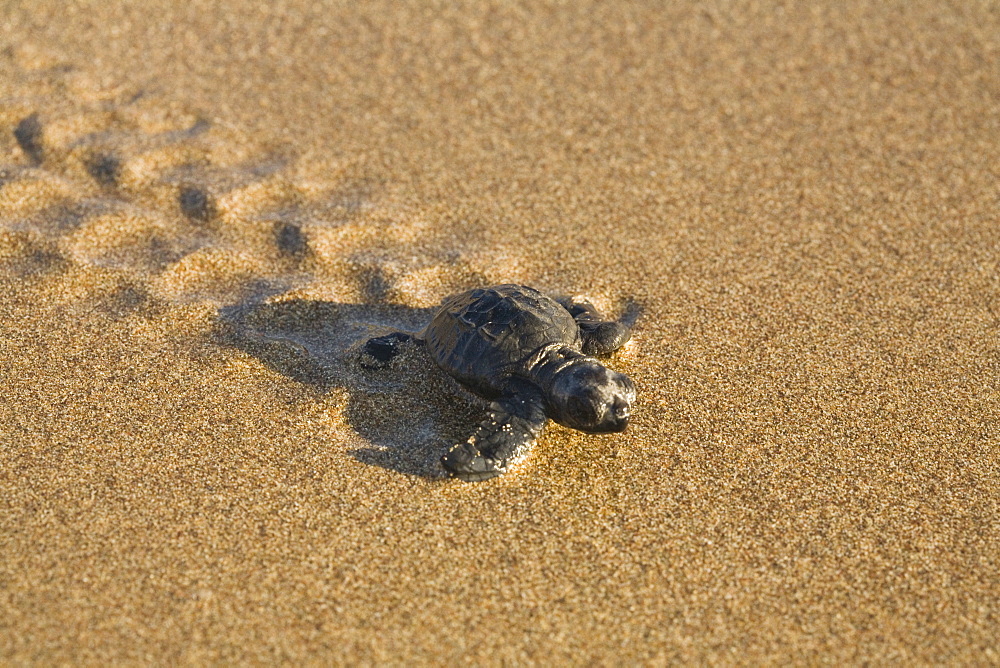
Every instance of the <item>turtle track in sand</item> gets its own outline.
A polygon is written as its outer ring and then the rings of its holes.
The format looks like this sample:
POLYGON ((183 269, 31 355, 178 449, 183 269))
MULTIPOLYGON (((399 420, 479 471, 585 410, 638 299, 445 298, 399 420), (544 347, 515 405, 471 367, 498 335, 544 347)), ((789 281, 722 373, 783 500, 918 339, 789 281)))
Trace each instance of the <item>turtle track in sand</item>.
POLYGON ((190 331, 194 309, 195 336, 207 336, 247 352, 272 369, 324 391, 338 387, 348 390, 345 417, 373 447, 351 451, 360 461, 410 473, 434 476, 443 441, 462 438, 476 408, 442 388, 429 361, 410 355, 409 367, 371 379, 351 367, 349 356, 361 340, 389 329, 412 327, 442 296, 497 279, 511 264, 503 258, 428 242, 426 219, 384 193, 385 185, 358 162, 297 155, 288 145, 267 145, 244 132, 177 105, 159 92, 102 88, 77 70, 58 64, 20 63, 10 52, 0 52, 0 249, 0 278, 19 291, 38 289, 45 300, 57 299, 72 309, 99 310, 114 319, 133 318, 135 335, 161 337, 190 331))
POLYGON ((466 257, 460 249, 430 248, 420 240, 425 227, 402 206, 379 202, 384 183, 366 173, 361 162, 296 155, 288 145, 266 145, 242 131, 180 107, 156 91, 104 89, 73 68, 58 64, 27 66, 9 52, 1 56, 0 71, 7 79, 0 91, 0 272, 26 279, 74 266, 115 273, 124 283, 167 303, 226 305, 302 289, 311 296, 328 296, 342 301, 429 305, 445 294, 489 279, 479 270, 483 257, 466 257))

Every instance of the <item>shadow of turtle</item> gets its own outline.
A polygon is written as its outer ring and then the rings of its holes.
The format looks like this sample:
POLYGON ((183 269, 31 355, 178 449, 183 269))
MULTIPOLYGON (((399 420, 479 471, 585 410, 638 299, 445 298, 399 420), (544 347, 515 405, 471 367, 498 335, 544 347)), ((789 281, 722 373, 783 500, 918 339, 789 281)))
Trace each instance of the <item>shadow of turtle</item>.
POLYGON ((393 305, 336 303, 327 301, 293 300, 271 303, 244 303, 219 310, 219 341, 244 351, 279 373, 324 392, 337 388, 347 389, 348 399, 345 412, 349 425, 373 446, 349 451, 360 462, 408 474, 437 479, 446 475, 438 462, 449 446, 466 439, 485 414, 485 408, 436 366, 418 343, 411 344, 385 369, 367 369, 360 363, 360 348, 368 339, 394 331, 418 332, 430 320, 433 310, 393 305))
POLYGON ((624 305, 623 312, 617 320, 632 329, 644 313, 644 309, 641 303, 632 299, 627 299, 624 305))

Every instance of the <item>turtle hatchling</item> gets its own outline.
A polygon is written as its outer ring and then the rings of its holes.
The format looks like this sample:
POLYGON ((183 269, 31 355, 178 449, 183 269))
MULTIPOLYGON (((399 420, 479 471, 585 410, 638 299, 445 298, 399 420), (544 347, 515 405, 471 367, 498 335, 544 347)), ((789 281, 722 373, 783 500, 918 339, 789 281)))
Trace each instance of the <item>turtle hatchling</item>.
POLYGON ((411 340, 424 346, 439 366, 468 390, 491 402, 490 413, 467 442, 456 445, 440 460, 449 474, 466 481, 481 481, 500 475, 525 455, 550 418, 563 425, 589 433, 620 432, 626 428, 636 393, 634 383, 625 375, 609 369, 593 357, 612 354, 630 338, 630 328, 623 323, 604 319, 589 302, 570 299, 555 299, 527 286, 507 284, 467 291, 445 299, 426 328, 416 335, 398 332, 367 340, 362 349, 362 362, 369 367, 385 367, 411 340))

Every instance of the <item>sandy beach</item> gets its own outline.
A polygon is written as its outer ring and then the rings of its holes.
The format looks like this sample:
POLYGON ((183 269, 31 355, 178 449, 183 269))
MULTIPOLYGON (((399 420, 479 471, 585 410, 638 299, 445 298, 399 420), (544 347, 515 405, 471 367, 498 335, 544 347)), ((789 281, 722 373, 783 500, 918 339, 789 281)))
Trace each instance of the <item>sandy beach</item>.
POLYGON ((280 2, 0 2, 0 663, 11 665, 268 664, 355 665, 1000 664, 1000 31, 1000 5, 989 0, 961 2, 390 3, 280 2), (485 414, 416 348, 382 371, 358 365, 358 345, 374 334, 421 327, 442 298, 467 288, 507 282, 588 297, 609 315, 639 312, 633 339, 607 362, 639 387, 635 416, 625 433, 589 436, 551 423, 527 459, 507 475, 476 485, 445 478, 437 463, 485 414))

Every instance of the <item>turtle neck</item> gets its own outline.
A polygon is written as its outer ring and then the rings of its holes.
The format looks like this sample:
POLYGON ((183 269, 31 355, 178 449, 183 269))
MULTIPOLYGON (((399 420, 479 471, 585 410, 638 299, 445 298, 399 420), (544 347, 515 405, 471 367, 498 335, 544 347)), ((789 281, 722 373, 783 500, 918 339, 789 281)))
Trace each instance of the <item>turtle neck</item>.
POLYGON ((566 367, 583 360, 592 359, 575 350, 561 343, 554 343, 543 347, 534 353, 529 361, 527 377, 545 394, 549 393, 557 373, 566 367))

